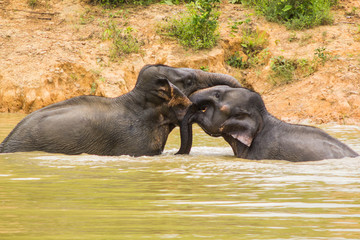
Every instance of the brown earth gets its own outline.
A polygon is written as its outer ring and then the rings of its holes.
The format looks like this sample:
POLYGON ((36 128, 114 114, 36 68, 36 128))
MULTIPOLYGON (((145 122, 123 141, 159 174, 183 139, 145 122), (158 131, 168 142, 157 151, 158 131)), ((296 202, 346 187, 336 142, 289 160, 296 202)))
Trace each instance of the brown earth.
POLYGON ((237 5, 221 3, 220 38, 218 45, 211 50, 194 51, 185 49, 176 41, 157 34, 159 24, 185 10, 185 6, 170 6, 163 4, 156 4, 148 6, 125 7, 109 10, 96 6, 92 6, 81 0, 37 0, 38 5, 32 9, 26 0, 0 0, 0 112, 23 112, 28 113, 52 103, 67 99, 78 95, 89 94, 110 97, 118 96, 132 89, 139 71, 145 64, 161 63, 176 67, 206 68, 211 72, 219 72, 232 75, 248 86, 261 93, 270 112, 279 118, 288 121, 322 123, 334 122, 349 124, 360 124, 360 2, 355 0, 351 1, 340 1, 340 5, 333 13, 335 20, 332 26, 322 26, 307 30, 293 32, 278 24, 268 22, 262 17, 253 14, 253 10, 237 5), (252 27, 266 32, 268 36, 267 55, 261 65, 245 70, 235 69, 226 64, 225 60, 231 52, 241 49, 241 30, 237 33, 231 32, 232 23, 250 18, 252 27), (282 56, 288 59, 313 59, 315 50, 324 47, 331 57, 324 64, 319 64, 315 72, 306 77, 298 76, 292 84, 274 86, 269 79, 271 72, 269 57, 282 56), (119 27, 131 26, 135 30, 134 34, 143 44, 139 53, 124 56, 115 61, 110 59, 111 42, 102 40, 106 22, 110 20, 112 14, 119 27))

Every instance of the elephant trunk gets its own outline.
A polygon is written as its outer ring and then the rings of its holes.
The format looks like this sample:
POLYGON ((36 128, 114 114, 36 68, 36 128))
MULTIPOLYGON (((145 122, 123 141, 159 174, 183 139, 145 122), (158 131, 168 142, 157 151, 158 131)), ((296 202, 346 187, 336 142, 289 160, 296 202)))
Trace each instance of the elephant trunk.
POLYGON ((206 88, 218 85, 227 85, 234 88, 238 88, 242 87, 240 83, 239 83, 237 79, 231 76, 226 74, 216 73, 212 73, 206 72, 199 70, 196 71, 197 77, 199 79, 207 79, 207 81, 202 81, 204 84, 205 85, 200 87, 202 88, 206 88))
POLYGON ((198 108, 194 105, 192 105, 188 110, 181 123, 180 128, 181 145, 179 151, 175 154, 189 154, 191 150, 192 144, 192 118, 197 109, 198 108))

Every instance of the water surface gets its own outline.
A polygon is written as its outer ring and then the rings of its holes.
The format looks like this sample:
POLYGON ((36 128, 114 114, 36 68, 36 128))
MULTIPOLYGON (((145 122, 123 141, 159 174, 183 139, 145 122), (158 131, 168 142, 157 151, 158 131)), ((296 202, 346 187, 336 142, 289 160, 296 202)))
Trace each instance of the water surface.
MULTIPOLYGON (((221 139, 208 137, 200 129, 196 127, 192 153, 188 156, 174 156, 179 147, 178 128, 170 136, 164 154, 154 157, 140 157, 136 158, 127 156, 109 157, 86 155, 71 156, 38 152, 26 153, 0 154, 0 239, 322 239, 327 240, 360 239, 360 158, 350 158, 300 163, 267 160, 255 161, 234 158, 230 147, 221 139)), ((360 153, 360 126, 350 126, 330 125, 321 127, 360 153)), ((20 114, 0 114, 0 142, 24 116, 20 114)))

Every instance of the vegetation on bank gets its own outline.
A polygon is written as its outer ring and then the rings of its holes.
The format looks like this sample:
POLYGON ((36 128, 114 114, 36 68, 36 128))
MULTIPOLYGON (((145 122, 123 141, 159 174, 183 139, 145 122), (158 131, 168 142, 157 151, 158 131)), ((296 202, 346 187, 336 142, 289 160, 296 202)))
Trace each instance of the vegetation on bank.
POLYGON ((255 8, 258 13, 265 16, 268 21, 277 22, 285 25, 289 29, 294 29, 299 30, 316 26, 330 24, 333 22, 333 18, 330 12, 331 7, 338 4, 338 0, 300 0, 302 1, 294 0, 230 0, 230 2, 235 3, 239 3, 255 8))
POLYGON ((327 51, 325 47, 321 47, 316 49, 315 50, 313 59, 310 60, 306 59, 287 59, 282 56, 276 56, 271 58, 270 63, 271 72, 269 76, 269 80, 274 86, 286 84, 290 83, 301 78, 306 77, 314 73, 318 69, 319 65, 323 65, 327 61, 334 57, 327 51))
POLYGON ((214 47, 219 37, 218 28, 218 20, 220 13, 217 9, 221 0, 196 0, 188 4, 187 5, 187 11, 178 18, 177 17, 170 19, 171 20, 159 27, 159 33, 165 35, 177 38, 183 46, 192 48, 196 50, 199 49, 208 49, 214 47))
MULTIPOLYGON (((241 36, 241 51, 237 51, 233 53, 226 59, 226 63, 235 68, 243 69, 254 68, 260 65, 268 64, 270 59, 270 67, 271 71, 268 78, 271 83, 275 86, 290 83, 300 78, 309 76, 317 70, 319 64, 323 63, 329 59, 328 55, 325 48, 319 48, 315 50, 314 58, 310 60, 304 59, 287 59, 282 56, 272 56, 267 48, 268 42, 268 36, 266 32, 253 27, 250 17, 244 20, 236 21, 230 26, 232 34, 241 36)), ((215 46, 219 37, 218 29, 219 7, 220 0, 195 0, 186 5, 186 11, 178 16, 168 19, 159 25, 156 33, 178 39, 179 43, 187 48, 197 49, 209 49, 215 46)), ((316 14, 306 18, 303 14, 306 9, 319 9, 314 5, 323 3, 323 6, 330 6, 330 2, 323 0, 301 1, 281 0, 272 6, 273 11, 270 11, 270 6, 261 5, 272 1, 247 1, 243 0, 241 3, 258 7, 262 6, 264 12, 269 10, 277 19, 281 19, 290 28, 297 28, 310 27, 312 24, 325 23, 320 21, 316 14), (318 23, 313 22, 311 17, 317 19, 318 23), (303 19, 305 18, 313 23, 311 24, 303 19), (294 14, 297 9, 302 10, 294 14), (304 25, 300 26, 299 21, 304 25)), ((104 25, 105 29, 102 37, 113 42, 110 54, 111 59, 115 59, 129 53, 138 52, 142 44, 134 35, 135 31, 132 27, 119 28, 112 19, 104 25)), ((294 32, 289 39, 289 42, 299 40, 294 32)), ((111 0, 98 0, 104 3, 109 4, 111 0)), ((111 4, 119 3, 123 0, 113 0, 111 4)))
POLYGON ((252 27, 250 18, 248 18, 243 21, 238 21, 233 23, 231 27, 232 33, 241 34, 241 52, 237 51, 230 55, 226 61, 226 63, 233 67, 243 69, 254 67, 259 64, 263 64, 269 53, 266 47, 268 44, 268 34, 264 31, 260 30, 257 28, 252 27), (241 26, 240 31, 237 27, 241 26))
MULTIPOLYGON (((260 14, 265 16, 268 21, 277 22, 285 25, 289 29, 302 29, 309 28, 320 25, 330 24, 333 22, 333 18, 330 12, 330 8, 338 4, 338 0, 300 0, 302 1, 294 0, 229 0, 230 3, 237 4, 242 4, 254 8, 260 14)), ((216 2, 220 2, 220 0, 90 0, 91 3, 98 4, 108 7, 118 6, 124 4, 147 5, 158 2, 162 2, 168 4, 173 4, 188 3, 193 6, 188 8, 190 15, 198 15, 198 13, 194 13, 196 8, 201 8, 197 9, 202 12, 204 10, 211 14, 212 8, 217 7, 212 3, 216 2), (210 6, 204 9, 204 4, 210 6)), ((179 25, 188 23, 185 19, 180 23, 176 23, 179 25)), ((200 16, 207 18, 203 13, 200 16)), ((188 16, 187 20, 194 19, 188 16)), ((33 1, 37 0, 28 0, 33 1)))
MULTIPOLYGON (((310 60, 304 59, 287 59, 282 56, 272 56, 267 48, 268 42, 268 34, 253 25, 250 18, 232 22, 230 36, 241 36, 240 50, 232 53, 226 60, 227 64, 235 68, 244 69, 254 68, 270 63, 271 72, 268 78, 273 85, 280 85, 290 83, 295 80, 310 75, 315 72, 319 65, 328 60, 329 56, 325 48, 315 49, 314 58, 310 60)), ((179 15, 164 21, 157 26, 157 34, 168 36, 175 39, 186 48, 191 48, 195 50, 213 48, 219 39, 219 18, 220 14, 219 7, 221 0, 84 0, 90 3, 100 5, 109 10, 120 5, 148 5, 152 3, 159 2, 170 5, 175 4, 186 4, 186 10, 179 15)), ((338 0, 304 0, 300 1, 294 0, 228 0, 234 4, 241 4, 255 9, 257 13, 264 15, 267 20, 284 24, 289 29, 299 30, 325 24, 333 23, 330 8, 338 3, 338 0)), ((110 13, 107 21, 102 21, 103 32, 101 38, 112 42, 109 55, 112 60, 120 59, 130 53, 139 53, 143 43, 137 39, 135 29, 128 24, 126 10, 121 9, 114 13, 110 13), (125 20, 121 23, 115 19, 118 18, 125 20)), ((80 16, 80 24, 85 24, 95 21, 89 10, 80 16)), ((289 41, 306 41, 306 39, 298 39, 295 32, 290 35, 289 41)), ((42 0, 28 0, 29 6, 34 7, 42 0)))
POLYGON ((115 59, 127 54, 132 53, 138 53, 142 44, 133 34, 136 31, 132 27, 128 26, 129 27, 120 28, 112 19, 105 23, 104 29, 105 27, 102 37, 103 40, 111 40, 112 42, 110 53, 110 58, 114 60, 115 59))

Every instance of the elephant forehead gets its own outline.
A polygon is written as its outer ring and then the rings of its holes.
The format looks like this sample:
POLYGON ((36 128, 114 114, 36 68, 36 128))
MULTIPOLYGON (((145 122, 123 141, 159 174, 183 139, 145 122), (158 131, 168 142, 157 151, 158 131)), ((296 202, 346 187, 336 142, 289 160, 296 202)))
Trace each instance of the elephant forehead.
POLYGON ((177 80, 181 79, 188 78, 192 77, 193 75, 194 70, 185 68, 173 68, 170 67, 166 68, 162 68, 161 71, 164 74, 170 79, 168 80, 177 80))
POLYGON ((232 88, 226 85, 217 85, 219 86, 215 86, 198 90, 191 95, 193 97, 197 97, 199 96, 204 97, 208 96, 210 97, 215 94, 213 93, 219 92, 224 93, 232 88))
POLYGON ((252 95, 250 91, 246 89, 232 89, 228 91, 226 91, 224 98, 226 100, 230 102, 244 103, 248 103, 252 95))

